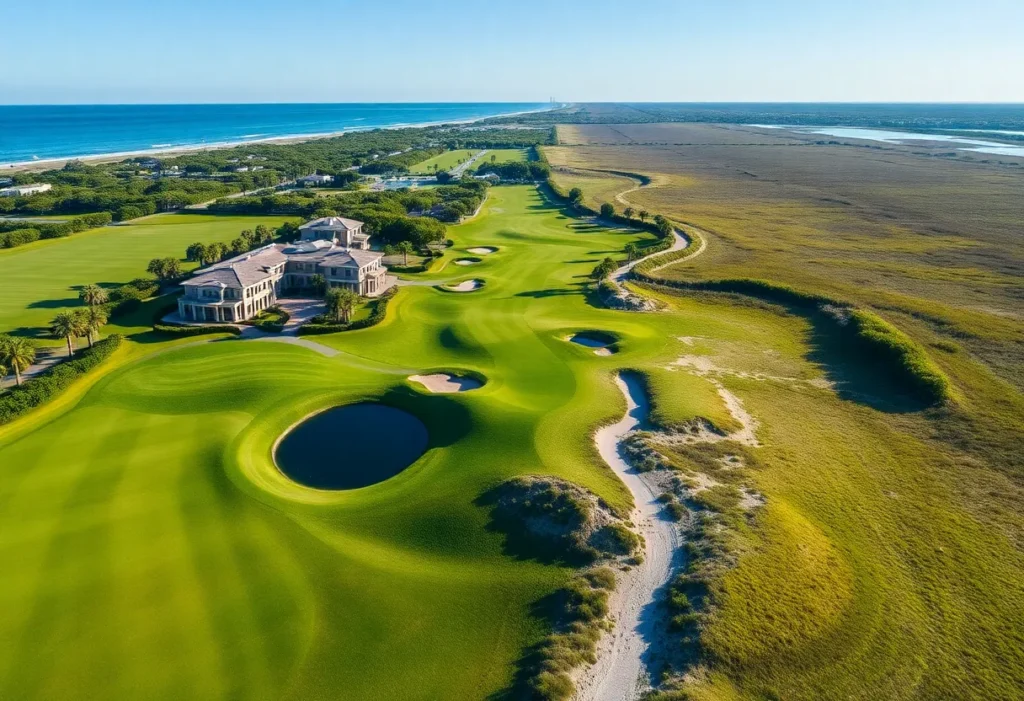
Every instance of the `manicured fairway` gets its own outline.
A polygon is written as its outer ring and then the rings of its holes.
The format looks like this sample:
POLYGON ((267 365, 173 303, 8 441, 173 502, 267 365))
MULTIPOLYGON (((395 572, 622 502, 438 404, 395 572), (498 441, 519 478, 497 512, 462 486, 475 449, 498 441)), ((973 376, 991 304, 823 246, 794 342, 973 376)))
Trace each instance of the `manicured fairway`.
POLYGON ((331 358, 308 348, 267 341, 215 340, 165 346, 134 343, 67 400, 0 432, 0 655, 0 699, 498 699, 516 672, 516 660, 545 633, 535 605, 567 579, 568 571, 506 556, 476 498, 510 475, 556 474, 591 488, 617 508, 628 509, 628 492, 596 455, 590 432, 623 411, 623 400, 610 378, 617 368, 666 368, 651 385, 664 420, 676 423, 702 416, 729 421, 708 382, 671 364, 682 355, 702 355, 745 374, 721 378, 762 423, 756 482, 768 503, 756 522, 741 524, 751 543, 721 593, 729 602, 709 637, 727 672, 709 679, 716 698, 911 698, 898 691, 954 689, 958 660, 987 691, 1012 689, 1019 650, 988 623, 1021 630, 1020 556, 1003 534, 982 528, 959 506, 923 443, 886 416, 819 386, 824 365, 809 359, 810 326, 805 320, 758 307, 666 295, 662 313, 641 314, 600 309, 584 294, 588 274, 599 261, 646 235, 574 219, 526 186, 493 188, 480 216, 449 231, 455 245, 426 280, 437 283, 479 277, 487 286, 471 294, 446 293, 428 285, 400 289, 381 326, 314 339, 342 353, 331 358), (421 460, 389 481, 349 492, 319 492, 290 482, 271 463, 271 445, 287 428, 309 413, 339 404, 374 399, 411 411, 430 429, 431 447, 421 460), (410 374, 463 368, 486 376, 486 386, 463 395, 429 395, 405 381, 410 374), (586 329, 615 333, 619 354, 605 358, 564 339, 586 329), (483 245, 498 249, 468 269, 450 263, 483 245), (920 572, 917 557, 949 560, 951 570, 920 572), (814 656, 827 643, 846 653, 826 660, 814 656), (1006 676, 987 666, 999 644, 1006 676), (977 577, 965 584, 959 560, 970 559, 977 577), (920 656, 898 652, 915 640, 920 656), (893 511, 891 493, 911 509, 893 511), (965 660, 963 645, 985 654, 965 660), (937 606, 958 616, 932 616, 937 606))
MULTIPOLYGON (((14 249, 0 249, 0 333, 22 328, 44 327, 61 309, 78 305, 77 290, 80 285, 95 283, 108 286, 123 284, 134 278, 147 276, 146 267, 151 258, 171 256, 183 258, 186 246, 194 242, 230 241, 245 229, 251 229, 260 224, 276 227, 289 219, 282 216, 232 217, 169 214, 146 218, 136 224, 120 227, 106 227, 77 234, 67 238, 39 242, 14 249)), ((194 264, 183 264, 187 269, 194 264)))
POLYGON ((478 162, 477 167, 486 163, 496 163, 525 162, 528 158, 528 151, 525 149, 489 149, 482 159, 478 162))
POLYGON ((410 167, 410 173, 415 174, 431 174, 435 172, 434 166, 437 165, 437 171, 448 171, 460 164, 458 162, 467 160, 480 150, 478 149, 470 150, 463 149, 448 151, 414 165, 410 167))

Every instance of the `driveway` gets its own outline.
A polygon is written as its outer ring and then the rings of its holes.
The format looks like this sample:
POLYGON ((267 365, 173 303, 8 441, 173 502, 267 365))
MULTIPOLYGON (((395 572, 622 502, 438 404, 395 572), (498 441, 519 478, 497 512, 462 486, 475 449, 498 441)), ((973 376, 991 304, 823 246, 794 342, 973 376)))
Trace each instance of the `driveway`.
POLYGON ((284 327, 284 334, 295 334, 297 328, 316 316, 326 312, 326 305, 322 299, 310 298, 278 298, 276 305, 289 314, 290 318, 284 327))

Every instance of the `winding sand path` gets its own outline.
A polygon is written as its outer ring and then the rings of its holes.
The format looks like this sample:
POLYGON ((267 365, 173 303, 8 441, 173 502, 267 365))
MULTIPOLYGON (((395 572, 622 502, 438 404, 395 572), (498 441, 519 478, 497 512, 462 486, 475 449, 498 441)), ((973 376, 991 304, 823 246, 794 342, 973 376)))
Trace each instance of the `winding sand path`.
POLYGON ((610 612, 615 621, 615 629, 599 642, 597 663, 581 671, 576 681, 576 701, 632 701, 651 688, 647 670, 647 658, 653 642, 660 636, 659 592, 667 583, 681 553, 681 537, 677 524, 669 519, 653 488, 624 460, 618 444, 629 432, 642 427, 648 413, 648 404, 642 385, 629 375, 618 375, 615 380, 627 403, 627 413, 615 424, 601 428, 594 437, 600 454, 631 492, 635 505, 632 519, 644 541, 644 562, 619 577, 619 585, 610 600, 610 612))

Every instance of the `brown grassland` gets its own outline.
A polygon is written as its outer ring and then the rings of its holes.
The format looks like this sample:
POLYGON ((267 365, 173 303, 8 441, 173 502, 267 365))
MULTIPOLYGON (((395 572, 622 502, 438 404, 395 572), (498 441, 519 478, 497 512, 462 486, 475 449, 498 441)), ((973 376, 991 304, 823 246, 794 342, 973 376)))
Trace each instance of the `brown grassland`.
POLYGON ((559 187, 581 187, 590 207, 606 202, 660 213, 706 237, 707 251, 658 272, 665 279, 694 282, 754 278, 872 310, 910 336, 951 380, 952 398, 941 406, 921 407, 890 401, 885 373, 839 341, 816 315, 740 295, 648 289, 674 311, 736 321, 751 328, 750 339, 727 342, 697 339, 689 352, 712 363, 711 373, 738 395, 760 424, 756 466, 749 469, 766 503, 732 547, 737 562, 711 588, 709 615, 700 626, 698 652, 676 667, 679 690, 666 697, 691 699, 1024 699, 1024 472, 1020 447, 1024 434, 1024 159, 951 153, 935 145, 905 147, 732 126, 691 124, 559 125, 559 146, 544 148, 559 187), (828 391, 802 383, 808 368, 819 368, 833 384, 828 391), (778 365, 796 349, 806 369, 778 365))

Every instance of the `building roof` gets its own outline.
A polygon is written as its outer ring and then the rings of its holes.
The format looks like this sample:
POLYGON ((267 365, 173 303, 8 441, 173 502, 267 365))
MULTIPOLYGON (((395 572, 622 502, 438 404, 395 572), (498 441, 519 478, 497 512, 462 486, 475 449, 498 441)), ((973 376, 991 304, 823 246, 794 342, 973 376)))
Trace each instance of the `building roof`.
POLYGON ((362 267, 381 259, 384 255, 379 252, 356 249, 349 249, 332 245, 325 241, 312 241, 299 244, 283 249, 288 258, 305 262, 315 262, 329 266, 346 267, 344 266, 362 267))
POLYGON ((351 230, 359 228, 363 226, 363 222, 342 217, 324 217, 310 221, 298 227, 300 230, 313 229, 346 230, 351 230))
POLYGON ((272 244, 221 262, 200 271, 193 277, 182 284, 186 285, 201 286, 247 287, 258 283, 267 277, 270 268, 286 262, 287 258, 277 245, 272 244))

